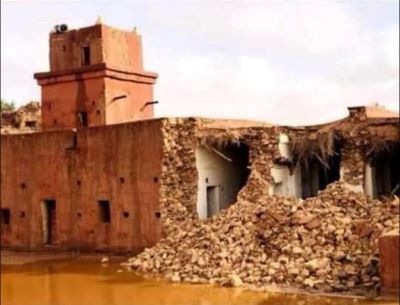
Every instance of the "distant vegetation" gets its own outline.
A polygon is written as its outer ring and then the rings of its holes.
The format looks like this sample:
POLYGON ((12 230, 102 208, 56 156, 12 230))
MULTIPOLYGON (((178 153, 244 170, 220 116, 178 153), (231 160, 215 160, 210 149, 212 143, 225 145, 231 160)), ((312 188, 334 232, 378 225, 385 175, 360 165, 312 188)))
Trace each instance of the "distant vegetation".
POLYGON ((14 111, 15 109, 15 102, 13 101, 9 101, 11 102, 4 100, 2 97, 1 100, 1 112, 6 111, 14 111))

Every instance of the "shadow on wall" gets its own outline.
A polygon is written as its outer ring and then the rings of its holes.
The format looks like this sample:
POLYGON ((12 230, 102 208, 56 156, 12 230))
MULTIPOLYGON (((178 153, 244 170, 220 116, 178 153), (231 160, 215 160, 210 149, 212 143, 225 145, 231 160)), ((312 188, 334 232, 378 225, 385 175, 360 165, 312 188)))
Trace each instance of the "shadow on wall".
POLYGON ((236 201, 237 194, 246 183, 250 172, 249 167, 249 147, 243 143, 233 143, 231 142, 221 147, 217 145, 203 145, 197 148, 196 153, 196 163, 198 174, 198 184, 197 211, 200 219, 204 219, 212 216, 218 213, 219 211, 228 207, 236 201))

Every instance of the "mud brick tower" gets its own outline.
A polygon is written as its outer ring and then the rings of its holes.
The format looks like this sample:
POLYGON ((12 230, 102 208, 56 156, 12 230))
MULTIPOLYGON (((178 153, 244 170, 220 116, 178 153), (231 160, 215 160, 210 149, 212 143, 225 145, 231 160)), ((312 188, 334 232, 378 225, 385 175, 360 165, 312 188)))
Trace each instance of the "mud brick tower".
POLYGON ((65 27, 50 34, 50 72, 36 73, 34 76, 41 88, 42 104, 42 126, 44 130, 66 128, 78 128, 90 126, 106 125, 137 120, 153 118, 153 86, 157 78, 157 74, 144 71, 142 53, 141 36, 134 31, 130 32, 115 29, 100 23, 92 26, 75 30, 69 30, 65 27))

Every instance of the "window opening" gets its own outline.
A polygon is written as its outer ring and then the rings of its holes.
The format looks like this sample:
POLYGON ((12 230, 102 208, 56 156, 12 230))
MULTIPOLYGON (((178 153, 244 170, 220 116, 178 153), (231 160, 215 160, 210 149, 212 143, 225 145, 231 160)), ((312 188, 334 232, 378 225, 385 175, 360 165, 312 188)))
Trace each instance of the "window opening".
POLYGON ((10 224, 10 210, 8 209, 3 209, 2 207, 1 212, 1 224, 8 225, 10 224))
POLYGON ((82 60, 83 62, 84 67, 85 65, 89 65, 91 64, 90 51, 90 47, 86 46, 87 47, 83 47, 82 52, 83 60, 82 60))
POLYGON ((98 203, 99 209, 100 221, 104 223, 110 223, 111 221, 110 202, 106 200, 99 200, 98 203))

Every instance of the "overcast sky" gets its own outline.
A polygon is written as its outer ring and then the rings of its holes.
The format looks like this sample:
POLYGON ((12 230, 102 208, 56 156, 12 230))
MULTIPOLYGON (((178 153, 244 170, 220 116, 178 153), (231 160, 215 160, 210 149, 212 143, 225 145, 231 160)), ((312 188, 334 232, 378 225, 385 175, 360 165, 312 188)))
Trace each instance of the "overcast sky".
POLYGON ((156 116, 203 116, 223 118, 245 118, 284 124, 305 124, 318 123, 344 117, 347 113, 346 107, 377 102, 393 110, 398 110, 399 96, 399 1, 393 1, 221 1, 153 1, 10 1, 1 3, 1 97, 22 104, 31 100, 40 100, 40 89, 33 78, 33 72, 48 71, 48 35, 55 24, 66 23, 73 29, 94 24, 98 16, 102 16, 103 22, 109 25, 129 30, 136 26, 143 37, 144 61, 146 70, 159 73, 160 77, 155 87, 156 111, 156 116))

